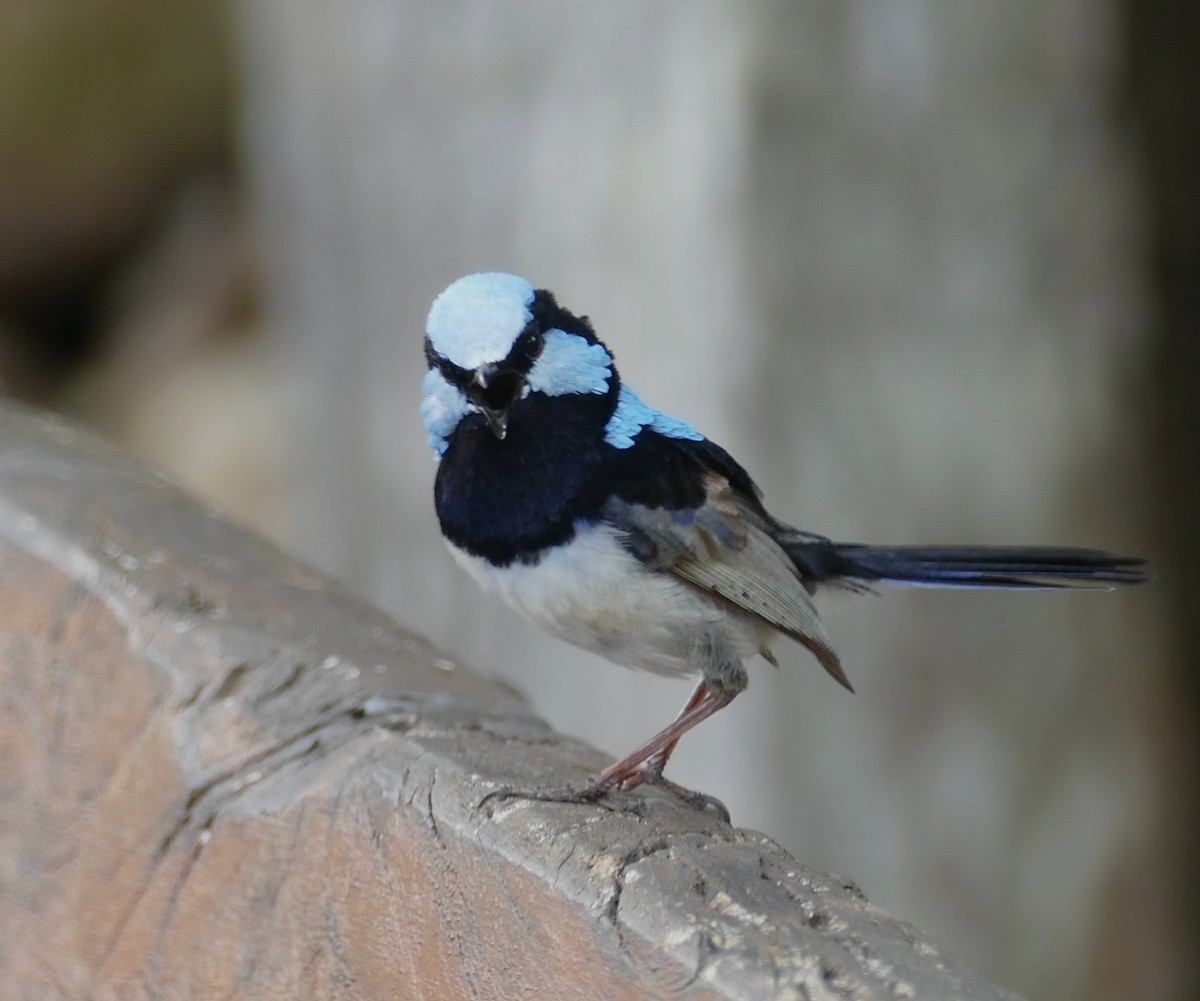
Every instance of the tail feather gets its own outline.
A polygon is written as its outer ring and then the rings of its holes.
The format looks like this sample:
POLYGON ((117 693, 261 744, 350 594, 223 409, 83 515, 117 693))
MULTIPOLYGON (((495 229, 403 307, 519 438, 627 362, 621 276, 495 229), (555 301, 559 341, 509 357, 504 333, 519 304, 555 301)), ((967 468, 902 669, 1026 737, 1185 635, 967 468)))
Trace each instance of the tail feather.
POLYGON ((975 546, 970 547, 876 546, 832 542, 798 533, 780 540, 804 577, 812 581, 867 582, 893 582, 942 587, 980 587, 1026 589, 1089 588, 1150 581, 1144 559, 1117 555, 1099 550, 1053 547, 1021 547, 975 546))

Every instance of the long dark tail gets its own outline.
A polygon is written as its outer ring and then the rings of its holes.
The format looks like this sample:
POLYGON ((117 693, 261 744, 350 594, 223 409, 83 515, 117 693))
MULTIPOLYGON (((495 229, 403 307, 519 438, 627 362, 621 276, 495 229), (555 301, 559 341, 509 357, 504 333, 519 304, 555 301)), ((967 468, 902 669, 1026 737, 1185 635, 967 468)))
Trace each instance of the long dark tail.
POLYGON ((799 533, 785 534, 779 540, 806 580, 840 582, 854 588, 855 583, 892 582, 945 587, 1050 588, 1105 587, 1118 584, 1141 583, 1151 579, 1144 560, 1096 550, 1071 548, 975 546, 971 547, 877 546, 833 542, 799 533))

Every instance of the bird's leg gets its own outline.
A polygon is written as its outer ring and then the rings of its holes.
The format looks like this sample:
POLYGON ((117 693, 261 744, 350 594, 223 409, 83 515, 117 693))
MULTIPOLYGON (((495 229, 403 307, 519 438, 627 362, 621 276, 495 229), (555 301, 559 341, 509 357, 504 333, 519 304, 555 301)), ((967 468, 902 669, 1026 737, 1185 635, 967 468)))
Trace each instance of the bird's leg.
POLYGON ((736 691, 725 693, 724 700, 716 701, 701 715, 691 715, 713 693, 705 680, 701 679, 671 726, 623 759, 609 766, 595 781, 603 782, 607 773, 620 771, 624 763, 633 763, 640 751, 650 744, 655 743, 685 717, 689 717, 689 722, 680 728, 661 748, 638 763, 632 772, 623 778, 615 779, 622 789, 631 789, 642 784, 654 785, 664 790, 678 800, 697 810, 714 809, 726 822, 730 822, 730 813, 721 801, 711 795, 689 789, 667 779, 662 774, 665 766, 683 734, 702 720, 733 700, 736 691))
POLYGON ((688 703, 672 723, 626 756, 605 768, 591 783, 605 789, 622 782, 632 787, 660 776, 663 766, 681 737, 689 730, 730 703, 737 693, 715 691, 709 688, 705 682, 701 682, 688 703))
MULTIPOLYGON (((659 751, 641 763, 634 775, 623 780, 626 787, 630 788, 643 783, 653 783, 662 779, 662 773, 682 734, 682 733, 668 743, 659 751)), ((676 721, 692 710, 701 703, 709 690, 706 680, 702 678, 677 716, 676 721)))
POLYGON ((539 789, 526 789, 506 787, 494 790, 481 801, 480 806, 492 799, 515 797, 556 802, 594 802, 621 783, 630 788, 643 783, 660 785, 690 805, 701 807, 713 806, 728 819, 728 813, 718 801, 704 795, 690 792, 662 778, 662 767, 679 740, 686 732, 730 703, 740 689, 718 691, 701 682, 683 710, 672 723, 624 757, 610 765, 581 788, 566 787, 539 789))

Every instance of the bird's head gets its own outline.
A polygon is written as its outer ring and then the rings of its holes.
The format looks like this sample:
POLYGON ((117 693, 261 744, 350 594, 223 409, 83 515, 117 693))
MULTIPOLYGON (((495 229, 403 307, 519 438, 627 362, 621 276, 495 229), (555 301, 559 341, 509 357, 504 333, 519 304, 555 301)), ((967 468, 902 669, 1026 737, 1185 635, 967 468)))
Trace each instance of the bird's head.
POLYGON ((425 351, 429 369, 423 384, 422 417, 433 449, 441 456, 462 421, 478 414, 496 439, 505 440, 515 416, 523 406, 536 406, 538 397, 560 397, 574 394, 609 395, 615 392, 617 377, 610 353, 595 336, 586 317, 576 317, 558 306, 550 292, 536 289, 521 277, 502 273, 477 273, 458 279, 435 299, 426 326, 425 351))

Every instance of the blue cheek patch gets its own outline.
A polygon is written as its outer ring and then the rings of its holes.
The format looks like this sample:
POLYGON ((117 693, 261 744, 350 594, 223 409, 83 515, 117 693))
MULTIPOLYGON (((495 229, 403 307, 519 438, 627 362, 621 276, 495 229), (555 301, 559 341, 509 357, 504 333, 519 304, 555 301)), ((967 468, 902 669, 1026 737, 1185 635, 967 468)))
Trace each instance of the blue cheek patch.
POLYGON ((550 396, 560 396, 572 394, 602 394, 607 393, 611 376, 612 358, 602 345, 590 343, 583 337, 552 328, 545 334, 543 350, 530 372, 527 381, 529 389, 550 396))
POLYGON ((446 452, 449 438, 462 419, 471 411, 471 406, 459 390, 448 383, 438 370, 432 369, 427 372, 422 384, 423 397, 420 409, 422 420, 427 433, 429 446, 440 457, 446 452))
POLYGON ((704 437, 685 421, 665 414, 646 405, 633 390, 623 384, 620 389, 617 407, 605 428, 605 441, 614 448, 625 449, 632 447, 637 436, 643 428, 649 427, 653 431, 666 437, 684 440, 703 441, 704 437))

